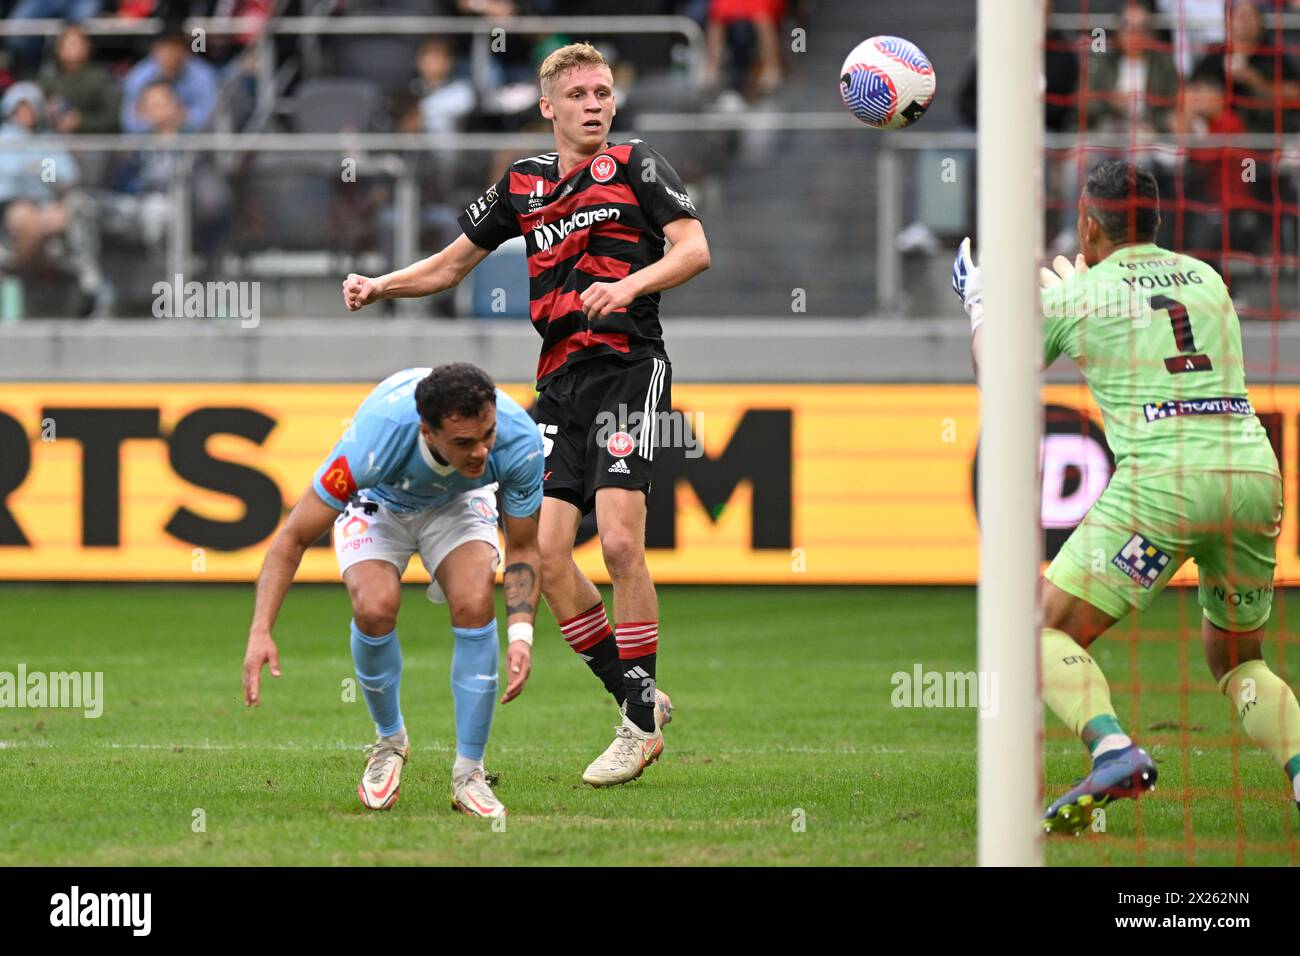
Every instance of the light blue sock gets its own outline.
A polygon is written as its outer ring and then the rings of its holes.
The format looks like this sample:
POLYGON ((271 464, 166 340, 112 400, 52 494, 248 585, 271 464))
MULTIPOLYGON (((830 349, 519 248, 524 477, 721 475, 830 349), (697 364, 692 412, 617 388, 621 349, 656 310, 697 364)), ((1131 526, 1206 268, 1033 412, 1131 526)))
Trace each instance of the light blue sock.
POLYGON ((404 723, 400 710, 399 694, 402 657, 396 630, 379 637, 372 637, 361 632, 354 619, 351 623, 351 650, 358 680, 371 715, 380 735, 388 736, 402 729, 404 723))
POLYGON ((499 640, 496 619, 489 624, 473 629, 453 627, 454 642, 451 683, 455 709, 457 736, 457 752, 460 756, 477 760, 482 759, 492 723, 498 685, 499 640))

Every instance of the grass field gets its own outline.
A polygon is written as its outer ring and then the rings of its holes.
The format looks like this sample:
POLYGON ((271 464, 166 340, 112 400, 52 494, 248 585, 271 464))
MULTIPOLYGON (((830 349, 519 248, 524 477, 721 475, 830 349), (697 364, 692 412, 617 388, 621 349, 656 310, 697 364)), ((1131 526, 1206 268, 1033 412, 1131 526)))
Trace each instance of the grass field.
MULTIPOLYGON (((584 765, 609 742, 616 717, 613 705, 543 612, 531 680, 522 698, 498 710, 487 766, 502 775, 497 791, 511 811, 504 833, 448 809, 448 780, 454 736, 448 680, 451 642, 445 609, 429 606, 420 588, 408 588, 399 627, 405 658, 401 699, 414 747, 395 809, 377 814, 361 809, 355 794, 364 748, 374 733, 362 701, 344 702, 341 687, 352 674, 347 645, 348 606, 341 586, 301 587, 292 591, 276 631, 285 677, 264 679, 264 706, 251 712, 242 707, 239 681, 252 589, 230 587, 0 586, 0 671, 103 671, 105 707, 97 720, 71 710, 0 710, 0 864, 859 864, 961 865, 975 862, 975 710, 893 708, 893 672, 967 670, 976 666, 972 589, 662 589, 663 649, 658 676, 678 707, 663 759, 634 784, 597 792, 579 782, 584 765), (204 832, 192 829, 195 810, 203 811, 204 832)), ((1109 812, 1106 833, 1049 841, 1049 864, 1294 864, 1300 861, 1300 827, 1281 771, 1240 736, 1200 659, 1194 591, 1162 596, 1138 639, 1131 619, 1094 650, 1111 683, 1122 722, 1160 761, 1161 787, 1138 807, 1124 802, 1109 812)), ((1047 726, 1047 791, 1054 796, 1085 770, 1084 750, 1049 716, 1047 726)), ((1272 665, 1286 651, 1293 687, 1300 672, 1300 645, 1272 641, 1265 653, 1272 665)), ((1287 595, 1279 592, 1274 632, 1285 625, 1287 595)))

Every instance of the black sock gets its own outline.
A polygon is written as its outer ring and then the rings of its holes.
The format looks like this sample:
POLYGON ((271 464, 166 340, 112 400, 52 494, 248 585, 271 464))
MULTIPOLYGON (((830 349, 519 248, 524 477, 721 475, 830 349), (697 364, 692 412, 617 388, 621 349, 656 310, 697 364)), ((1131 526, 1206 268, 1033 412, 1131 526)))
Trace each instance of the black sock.
POLYGON ((654 712, 656 691, 655 672, 657 655, 653 653, 639 657, 621 661, 623 686, 627 702, 626 713, 629 719, 641 730, 649 733, 655 730, 654 712))
POLYGON ((603 639, 580 653, 593 673, 599 678, 605 687, 613 696, 621 708, 627 698, 621 664, 619 659, 616 641, 612 632, 603 639))
POLYGON ((580 614, 569 619, 558 622, 566 643, 579 655, 614 697, 621 708, 626 698, 616 639, 609 625, 603 603, 599 602, 580 614))
POLYGON ((658 621, 643 622, 621 622, 615 626, 622 666, 627 716, 642 732, 652 733, 655 729, 654 711, 656 700, 656 683, 655 676, 658 636, 658 621))

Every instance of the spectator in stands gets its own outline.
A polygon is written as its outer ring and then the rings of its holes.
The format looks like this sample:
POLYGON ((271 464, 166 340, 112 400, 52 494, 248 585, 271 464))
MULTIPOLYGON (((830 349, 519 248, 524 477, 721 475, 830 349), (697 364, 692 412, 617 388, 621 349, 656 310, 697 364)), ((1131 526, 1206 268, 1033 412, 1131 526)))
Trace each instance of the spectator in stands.
POLYGON ((785 12, 785 0, 712 0, 709 9, 707 31, 706 83, 714 87, 720 82, 724 49, 728 52, 730 61, 729 80, 724 84, 726 88, 753 96, 763 96, 775 90, 781 83, 783 73, 778 28, 785 12))
POLYGON ((467 79, 455 76, 456 60, 451 42, 443 37, 427 39, 419 49, 417 63, 419 76, 416 85, 423 130, 433 133, 449 132, 463 129, 476 104, 476 94, 472 83, 467 79))
POLYGON ((178 29, 166 31, 154 40, 149 57, 134 65, 123 82, 124 96, 121 109, 121 126, 124 131, 132 133, 148 132, 147 124, 142 120, 138 111, 138 101, 143 90, 154 82, 161 80, 171 85, 184 111, 182 130, 188 132, 203 130, 207 127, 218 98, 219 84, 216 70, 202 58, 191 54, 189 35, 178 29))
POLYGON ((7 243, 12 246, 10 268, 17 273, 33 268, 43 257, 53 266, 75 273, 83 297, 82 314, 106 308, 112 296, 98 265, 98 240, 93 205, 78 187, 79 168, 69 153, 54 148, 37 152, 6 148, 8 143, 29 138, 44 127, 46 106, 42 92, 35 83, 22 82, 12 85, 0 101, 0 215, 7 243), (46 245, 59 239, 65 248, 52 254, 46 245))
POLYGON ((1300 71, 1295 62, 1270 41, 1266 42, 1260 9, 1254 0, 1232 0, 1229 14, 1227 43, 1212 48, 1197 66, 1197 70, 1215 68, 1232 82, 1228 90, 1231 105, 1241 116, 1248 132, 1265 133, 1296 130, 1296 108, 1300 106, 1300 71))
MULTIPOLYGON (((1208 210, 1190 209, 1186 212, 1183 248, 1190 254, 1216 263, 1228 250, 1256 253, 1265 250, 1271 242, 1270 220, 1264 213, 1251 207, 1256 201, 1255 182, 1260 176, 1246 176, 1248 166, 1242 162, 1253 157, 1249 150, 1225 146, 1189 149, 1184 174, 1183 195, 1210 206, 1208 210), (1223 216, 1228 215, 1227 249, 1223 234, 1223 216)), ((1245 120, 1229 103, 1221 63, 1203 62, 1187 83, 1180 107, 1172 117, 1172 130, 1179 135, 1196 134, 1227 135, 1245 132, 1245 120)))
POLYGON ((1173 21, 1175 41, 1175 57, 1180 73, 1189 74, 1207 49, 1214 44, 1221 44, 1225 37, 1225 17, 1224 0, 1157 0, 1159 10, 1173 21))
POLYGON ((91 62, 92 45, 83 28, 75 23, 63 27, 55 44, 53 60, 45 64, 40 73, 40 84, 50 103, 50 121, 53 128, 60 133, 117 133, 120 94, 115 79, 102 67, 91 62))
MULTIPOLYGON (((7 14, 5 19, 61 19, 78 22, 100 14, 101 0, 18 0, 7 14)), ((42 58, 46 39, 42 36, 14 36, 8 38, 8 46, 15 56, 20 74, 26 76, 32 75, 42 58)))
MULTIPOLYGON (((110 232, 141 237, 150 247, 162 248, 173 214, 172 188, 175 179, 182 175, 189 183, 192 199, 195 246, 202 252, 211 252, 227 234, 234 200, 227 182, 214 168, 210 159, 167 149, 138 151, 122 160, 114 171, 111 183, 114 194, 106 198, 104 217, 106 227, 110 232)), ((159 78, 147 85, 139 94, 134 119, 139 130, 166 140, 184 134, 188 113, 172 85, 159 78)))
POLYGON ((1147 4, 1132 0, 1126 7, 1121 27, 1104 53, 1089 53, 1087 60, 1087 85, 1084 106, 1088 128, 1100 131, 1120 131, 1167 132, 1178 92, 1179 76, 1174 60, 1167 47, 1162 47, 1151 28, 1151 11, 1147 4))

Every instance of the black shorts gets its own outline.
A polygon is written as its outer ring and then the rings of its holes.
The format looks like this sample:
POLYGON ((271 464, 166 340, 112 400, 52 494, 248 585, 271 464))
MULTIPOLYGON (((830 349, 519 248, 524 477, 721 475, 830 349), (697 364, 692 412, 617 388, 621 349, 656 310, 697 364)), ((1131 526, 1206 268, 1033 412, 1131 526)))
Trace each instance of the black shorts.
POLYGON ((545 454, 544 495, 569 501, 586 514, 593 509, 596 489, 609 486, 643 490, 649 494, 654 457, 663 429, 661 422, 671 411, 671 366, 663 357, 649 357, 637 363, 599 359, 582 362, 550 382, 539 396, 533 413, 543 438, 545 454))

